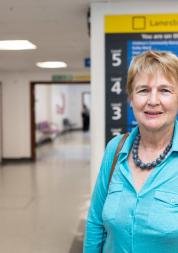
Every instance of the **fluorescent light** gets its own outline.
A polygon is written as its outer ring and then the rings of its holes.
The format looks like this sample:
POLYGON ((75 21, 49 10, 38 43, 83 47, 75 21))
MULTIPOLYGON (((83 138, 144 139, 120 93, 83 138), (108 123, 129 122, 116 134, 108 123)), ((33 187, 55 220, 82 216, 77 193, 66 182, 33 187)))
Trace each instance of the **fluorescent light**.
POLYGON ((1 40, 0 43, 0 50, 23 50, 36 49, 37 47, 29 41, 27 40, 1 40))
POLYGON ((40 62, 36 63, 37 66, 41 68, 63 68, 67 67, 67 64, 65 62, 57 61, 48 61, 44 62, 40 62))

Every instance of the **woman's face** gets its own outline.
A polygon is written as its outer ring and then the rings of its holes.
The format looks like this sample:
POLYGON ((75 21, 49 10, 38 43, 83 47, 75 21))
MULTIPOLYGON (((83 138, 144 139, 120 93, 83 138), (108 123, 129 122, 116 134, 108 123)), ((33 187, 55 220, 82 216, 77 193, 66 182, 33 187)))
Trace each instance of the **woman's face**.
POLYGON ((136 118, 140 128, 143 128, 147 130, 154 131, 159 131, 164 129, 170 129, 174 126, 174 122, 178 109, 178 84, 166 78, 162 71, 157 70, 153 76, 145 72, 137 74, 132 85, 133 85, 133 91, 130 99, 131 101, 131 105, 133 108, 134 114, 136 118))

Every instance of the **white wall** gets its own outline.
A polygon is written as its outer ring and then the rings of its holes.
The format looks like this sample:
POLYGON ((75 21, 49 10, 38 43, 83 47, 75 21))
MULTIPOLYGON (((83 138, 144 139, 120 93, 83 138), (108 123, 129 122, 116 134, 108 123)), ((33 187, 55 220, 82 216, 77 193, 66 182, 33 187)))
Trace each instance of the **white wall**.
POLYGON ((2 126, 3 130, 3 158, 14 158, 29 157, 30 155, 30 97, 30 93, 29 80, 21 75, 17 74, 11 74, 1 74, 3 101, 3 107, 2 105, 3 113, 3 122, 2 126))
POLYGON ((38 123, 42 121, 47 121, 51 122, 52 121, 51 104, 51 86, 45 85, 41 85, 41 84, 35 86, 35 119, 36 123, 38 123))
POLYGON ((104 90, 105 86, 105 74, 104 69, 105 65, 104 58, 104 16, 107 15, 132 14, 136 14, 167 13, 175 13, 178 9, 178 2, 173 0, 167 1, 158 0, 132 1, 127 0, 123 1, 119 0, 117 2, 109 3, 93 3, 91 6, 91 60, 92 64, 91 75, 91 91, 92 95, 91 106, 91 158, 91 188, 93 188, 98 172, 103 154, 105 146, 104 139, 105 141, 105 112, 104 110, 105 106, 105 102, 104 100, 105 94, 104 90))
POLYGON ((62 132, 63 128, 63 120, 66 116, 67 117, 68 112, 67 103, 67 86, 63 85, 53 85, 51 86, 52 88, 52 122, 53 122, 58 125, 59 128, 62 132), (57 110, 57 106, 61 108, 61 109, 64 108, 64 110, 60 112, 58 111, 57 110))

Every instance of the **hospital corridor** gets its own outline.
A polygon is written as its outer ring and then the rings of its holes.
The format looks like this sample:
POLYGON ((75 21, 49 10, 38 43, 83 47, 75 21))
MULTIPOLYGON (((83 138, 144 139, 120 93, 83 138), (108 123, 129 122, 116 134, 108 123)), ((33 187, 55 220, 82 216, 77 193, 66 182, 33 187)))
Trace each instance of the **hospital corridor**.
POLYGON ((36 149, 37 155, 37 160, 35 163, 31 162, 24 162, 6 163, 0 166, 0 252, 11 253, 63 253, 77 253, 82 252, 82 244, 84 225, 89 200, 90 178, 90 173, 89 169, 90 163, 90 134, 80 131, 72 131, 56 138, 53 142, 42 145, 36 149))
MULTIPOLYGON (((0 253, 164 253, 168 253, 166 247, 171 245, 175 250, 170 253, 178 253, 178 227, 174 228, 178 222, 178 180, 175 184, 175 190, 154 181, 157 175, 161 178, 161 171, 153 169, 157 166, 167 165, 167 160, 174 150, 174 132, 173 123, 178 117, 177 110, 178 84, 178 12, 178 1, 146 0, 31 0, 15 1, 0 0, 0 173, 0 253), (123 133, 130 133, 135 130, 134 135, 130 134, 122 150, 118 145, 123 133), (131 68, 136 59, 147 59, 141 57, 147 52, 149 61, 143 60, 143 67, 139 62, 131 68), (174 55, 161 63, 160 58, 163 52, 168 52, 174 55), (147 209, 147 200, 140 198, 142 189, 150 193, 147 209), (160 225, 169 224, 171 232, 166 228, 163 234, 160 225), (166 214, 162 220, 159 212, 158 219, 154 215, 157 210, 166 214), (144 240, 148 236, 149 247, 145 247, 144 240), (162 245, 160 241, 160 233, 164 236, 162 245), (160 186, 151 189, 151 183, 160 186), (170 216, 171 222, 162 222, 170 216), (141 251, 136 247, 143 244, 141 251), (85 233, 85 221, 87 220, 87 228, 85 233), (153 251, 149 248, 153 242, 153 251), (160 244, 162 251, 157 250, 160 244), (146 218, 142 219, 142 212, 146 218), (172 242, 168 246, 168 239, 172 242)), ((171 163, 169 172, 174 173, 171 163)), ((163 178, 167 184, 167 177, 163 178)))

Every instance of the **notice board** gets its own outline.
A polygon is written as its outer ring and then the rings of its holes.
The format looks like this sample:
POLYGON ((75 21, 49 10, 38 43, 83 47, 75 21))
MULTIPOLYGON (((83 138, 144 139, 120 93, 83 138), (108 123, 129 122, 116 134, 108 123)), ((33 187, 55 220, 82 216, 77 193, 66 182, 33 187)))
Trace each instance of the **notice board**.
POLYGON ((135 119, 126 94, 125 89, 127 78, 127 74, 128 68, 133 57, 147 50, 170 51, 177 55, 178 55, 178 14, 141 14, 137 15, 117 15, 105 16, 105 123, 105 139, 106 143, 114 136, 120 133, 129 131, 138 124, 135 119))

